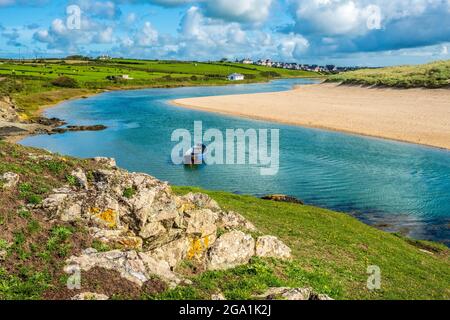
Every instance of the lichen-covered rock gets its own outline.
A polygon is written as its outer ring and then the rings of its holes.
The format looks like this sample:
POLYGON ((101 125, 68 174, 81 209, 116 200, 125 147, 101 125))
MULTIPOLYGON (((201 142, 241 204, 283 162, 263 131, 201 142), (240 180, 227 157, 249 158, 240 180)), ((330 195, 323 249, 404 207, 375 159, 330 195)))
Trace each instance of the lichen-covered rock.
POLYGON ((295 300, 334 300, 326 295, 322 294, 318 294, 314 292, 311 288, 296 288, 280 287, 278 288, 270 288, 263 294, 255 297, 258 299, 265 300, 277 300, 281 299, 294 301, 295 300))
POLYGON ((257 239, 256 246, 256 255, 260 257, 267 257, 283 259, 287 259, 291 258, 291 249, 280 240, 273 236, 262 236, 257 239))
POLYGON ((19 182, 20 178, 18 174, 11 172, 7 172, 2 175, 0 175, 0 180, 2 183, 1 185, 3 189, 12 189, 16 187, 19 182))
POLYGON ((94 293, 90 292, 83 292, 85 293, 81 293, 73 297, 71 300, 83 300, 96 301, 100 301, 109 300, 109 297, 103 294, 94 293))
POLYGON ((234 231, 221 235, 216 241, 208 253, 207 266, 209 270, 224 270, 248 263, 249 261, 255 253, 255 241, 251 236, 239 231, 234 231))

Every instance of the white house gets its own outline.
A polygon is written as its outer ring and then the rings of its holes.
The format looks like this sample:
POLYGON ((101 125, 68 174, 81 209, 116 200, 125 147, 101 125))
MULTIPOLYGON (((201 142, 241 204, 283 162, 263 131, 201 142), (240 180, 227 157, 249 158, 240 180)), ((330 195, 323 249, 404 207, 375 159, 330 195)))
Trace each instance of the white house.
POLYGON ((228 80, 231 81, 241 81, 245 79, 245 76, 242 74, 237 73, 233 73, 228 76, 228 80))
POLYGON ((241 62, 241 63, 246 64, 253 64, 254 63, 253 60, 249 59, 243 59, 241 62))

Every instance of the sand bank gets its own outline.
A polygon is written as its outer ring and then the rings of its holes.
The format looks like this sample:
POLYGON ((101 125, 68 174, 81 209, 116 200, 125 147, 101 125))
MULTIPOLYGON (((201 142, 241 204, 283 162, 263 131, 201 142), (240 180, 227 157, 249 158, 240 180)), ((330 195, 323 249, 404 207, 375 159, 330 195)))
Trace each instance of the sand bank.
POLYGON ((326 83, 322 84, 300 86, 290 91, 281 92, 182 99, 174 100, 173 103, 179 106, 201 110, 290 124, 327 129, 427 145, 441 148, 450 149, 450 89, 408 89, 364 88, 326 83))

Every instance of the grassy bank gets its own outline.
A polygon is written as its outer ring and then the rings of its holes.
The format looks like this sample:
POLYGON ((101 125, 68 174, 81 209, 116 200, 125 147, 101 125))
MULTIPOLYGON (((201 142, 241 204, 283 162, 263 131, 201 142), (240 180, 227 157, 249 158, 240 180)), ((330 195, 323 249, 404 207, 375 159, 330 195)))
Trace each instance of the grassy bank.
POLYGON ((352 84, 372 86, 382 86, 404 88, 450 88, 450 60, 445 61, 440 61, 418 66, 401 66, 376 69, 366 69, 338 74, 329 77, 329 81, 341 82, 345 84, 352 84))
MULTIPOLYGON (((176 270, 193 281, 192 285, 157 292, 129 291, 130 286, 116 273, 99 270, 87 275, 86 291, 100 289, 103 282, 114 283, 115 294, 111 298, 160 299, 207 299, 219 289, 230 299, 249 299, 273 286, 308 287, 337 299, 449 299, 450 270, 449 265, 449 250, 443 245, 414 241, 380 231, 366 225, 347 215, 314 207, 266 201, 251 197, 187 187, 173 187, 174 193, 183 194, 191 191, 209 193, 224 209, 238 211, 255 224, 262 234, 276 235, 293 249, 294 260, 285 262, 271 259, 255 259, 248 265, 225 271, 199 273, 198 269, 187 260, 176 270), (379 265, 382 273, 382 290, 370 292, 366 287, 367 276, 366 271, 369 265, 379 265)), ((76 168, 82 168, 88 173, 102 167, 92 161, 50 154, 44 151, 12 144, 0 142, 0 175, 6 172, 14 172, 20 176, 20 183, 13 189, 4 189, 0 180, 0 299, 46 299, 61 298, 68 277, 63 271, 64 261, 72 255, 79 255, 82 249, 93 247, 100 251, 109 250, 105 246, 91 239, 85 227, 50 219, 39 211, 27 209, 27 205, 38 204, 50 194, 52 189, 73 184, 75 179, 69 174, 76 168)))
POLYGON ((108 61, 92 60, 50 60, 28 61, 0 61, 0 95, 11 95, 15 100, 24 116, 30 116, 35 115, 40 106, 50 105, 70 98, 97 93, 105 90, 132 89, 158 87, 225 85, 231 83, 225 78, 232 73, 243 73, 246 79, 238 83, 250 83, 266 81, 278 78, 301 77, 318 77, 317 73, 272 68, 234 63, 210 63, 167 61, 153 61, 118 59, 106 60, 108 61), (61 77, 68 79, 72 81, 60 81, 61 77), (129 79, 123 79, 122 75, 128 75, 129 79))
POLYGON ((347 215, 315 207, 265 201, 249 196, 243 196, 220 192, 209 191, 188 187, 178 187, 174 190, 181 194, 194 191, 207 193, 217 201, 224 209, 238 211, 254 223, 258 229, 265 233, 276 235, 292 248, 295 260, 289 263, 255 261, 256 268, 262 268, 261 273, 244 269, 230 272, 226 274, 216 274, 206 275, 197 280, 193 288, 186 288, 184 292, 178 292, 179 296, 194 295, 208 286, 220 286, 234 294, 240 290, 247 291, 278 281, 283 285, 296 286, 310 286, 337 299, 450 299, 450 286, 449 250, 443 245, 425 242, 409 240, 393 234, 389 234, 366 225, 347 215), (378 291, 369 291, 366 286, 368 276, 366 272, 369 265, 376 265, 381 268, 382 278, 382 289, 378 291), (250 274, 249 279, 244 281, 244 290, 239 286, 237 277, 239 273, 250 274), (235 287, 231 286, 223 281, 228 278, 235 279, 235 287))

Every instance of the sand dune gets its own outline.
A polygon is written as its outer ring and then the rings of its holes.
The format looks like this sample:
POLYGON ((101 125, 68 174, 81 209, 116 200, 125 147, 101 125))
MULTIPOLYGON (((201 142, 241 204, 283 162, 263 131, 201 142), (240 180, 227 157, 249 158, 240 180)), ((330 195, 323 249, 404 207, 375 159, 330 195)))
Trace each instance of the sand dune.
POLYGON ((202 98, 180 99, 173 101, 175 105, 201 110, 247 117, 303 126, 321 128, 403 141, 450 149, 450 89, 410 89, 404 90, 396 89, 351 87, 325 83, 324 84, 300 86, 291 91, 270 93, 208 97, 202 98))

